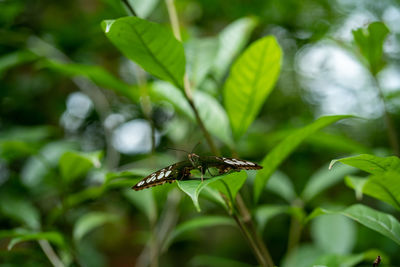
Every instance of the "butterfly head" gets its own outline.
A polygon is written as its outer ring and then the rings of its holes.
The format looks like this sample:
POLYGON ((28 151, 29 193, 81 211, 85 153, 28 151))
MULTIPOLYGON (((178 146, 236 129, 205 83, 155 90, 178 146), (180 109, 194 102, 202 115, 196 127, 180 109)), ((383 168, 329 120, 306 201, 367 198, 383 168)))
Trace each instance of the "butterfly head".
POLYGON ((200 165, 201 165, 200 160, 200 156, 198 156, 198 155, 194 153, 189 153, 191 154, 188 154, 189 161, 190 161, 192 165, 196 168, 200 165))

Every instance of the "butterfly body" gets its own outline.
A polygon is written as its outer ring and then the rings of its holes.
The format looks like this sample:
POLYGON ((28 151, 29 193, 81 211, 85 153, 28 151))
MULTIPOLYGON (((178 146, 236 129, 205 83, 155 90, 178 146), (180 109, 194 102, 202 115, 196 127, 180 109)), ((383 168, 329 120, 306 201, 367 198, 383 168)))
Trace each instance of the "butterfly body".
POLYGON ((157 171, 144 178, 131 188, 137 191, 157 185, 161 185, 167 182, 171 183, 177 180, 185 180, 189 179, 191 175, 190 170, 198 169, 201 173, 201 177, 203 180, 203 176, 209 168, 214 167, 218 169, 219 174, 223 174, 231 171, 236 171, 257 169, 261 169, 263 167, 253 162, 239 159, 210 156, 200 156, 191 152, 188 156, 188 160, 178 162, 157 171))

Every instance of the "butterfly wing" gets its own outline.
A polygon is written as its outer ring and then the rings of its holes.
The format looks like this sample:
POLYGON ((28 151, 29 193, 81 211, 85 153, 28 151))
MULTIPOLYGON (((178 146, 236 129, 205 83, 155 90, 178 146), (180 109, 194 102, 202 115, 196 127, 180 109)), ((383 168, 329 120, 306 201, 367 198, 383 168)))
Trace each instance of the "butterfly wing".
POLYGON ((182 161, 166 167, 155 172, 151 174, 139 181, 135 186, 131 187, 136 191, 155 186, 164 184, 165 182, 171 183, 177 180, 181 180, 189 178, 190 172, 193 168, 192 164, 187 159, 186 161, 182 161))
POLYGON ((255 163, 245 160, 233 158, 218 157, 212 156, 206 156, 208 157, 204 157, 204 162, 205 160, 207 166, 210 167, 215 167, 219 170, 219 174, 227 173, 228 172, 232 170, 234 171, 249 170, 256 170, 264 168, 256 163, 255 163))

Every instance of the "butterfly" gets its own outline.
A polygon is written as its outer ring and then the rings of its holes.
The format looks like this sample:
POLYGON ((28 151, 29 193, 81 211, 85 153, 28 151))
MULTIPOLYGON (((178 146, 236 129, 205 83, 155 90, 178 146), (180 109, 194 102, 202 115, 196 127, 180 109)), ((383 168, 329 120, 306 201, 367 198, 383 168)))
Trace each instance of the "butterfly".
POLYGON ((189 179, 191 175, 190 170, 198 169, 201 173, 201 179, 203 182, 203 177, 207 170, 211 167, 217 168, 220 175, 230 171, 253 170, 262 169, 262 166, 252 162, 234 158, 230 158, 211 156, 200 156, 194 153, 188 153, 188 160, 178 162, 157 171, 144 178, 131 188, 137 191, 166 183, 171 183, 177 180, 185 180, 189 179))

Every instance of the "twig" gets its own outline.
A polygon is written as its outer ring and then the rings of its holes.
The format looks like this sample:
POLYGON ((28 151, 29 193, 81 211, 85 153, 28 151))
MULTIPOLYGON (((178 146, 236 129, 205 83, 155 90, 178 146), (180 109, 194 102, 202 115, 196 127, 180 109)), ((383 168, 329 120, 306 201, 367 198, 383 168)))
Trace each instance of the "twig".
MULTIPOLYGON (((199 113, 195 105, 189 79, 187 71, 184 76, 184 88, 185 96, 191 107, 195 115, 198 124, 202 131, 209 146, 211 150, 214 155, 219 156, 220 154, 213 141, 211 136, 207 130, 203 122, 200 117, 199 113)), ((177 40, 182 41, 179 27, 179 23, 175 7, 173 0, 166 0, 167 9, 168 11, 172 29, 175 36, 177 40)))
MULTIPOLYGON (((297 246, 299 242, 301 234, 302 229, 302 225, 301 223, 295 215, 292 215, 291 218, 289 233, 288 244, 287 252, 289 253, 294 250, 297 246)), ((298 207, 302 209, 303 209, 303 202, 299 199, 297 199, 292 202, 292 207, 298 207)))
MULTIPOLYGON (((244 203, 239 193, 236 198, 240 200, 238 206, 239 213, 242 217, 246 224, 244 225, 240 218, 236 214, 232 214, 233 219, 234 218, 250 245, 259 262, 262 266, 273 267, 273 262, 271 257, 261 238, 255 229, 250 213, 244 203), (246 225, 249 227, 247 229, 246 225), (251 235, 249 232, 250 229, 251 235)), ((191 107, 195 114, 197 122, 200 127, 213 154, 218 156, 220 153, 216 147, 213 141, 202 120, 199 115, 198 111, 194 103, 187 71, 184 76, 184 87, 185 95, 191 107)), ((174 4, 174 0, 165 0, 166 2, 171 24, 175 37, 181 42, 181 36, 179 27, 179 23, 176 11, 174 4)))
POLYGON ((133 8, 130 4, 128 0, 122 0, 122 1, 129 10, 132 16, 137 16, 137 15, 133 8))
POLYGON ((45 254, 54 267, 63 267, 65 266, 53 249, 49 242, 48 241, 43 239, 38 241, 39 244, 45 254))
POLYGON ((243 199, 239 193, 238 192, 236 199, 238 210, 242 217, 245 223, 252 235, 264 258, 265 263, 266 261, 267 266, 273 267, 274 265, 272 258, 260 235, 255 226, 250 213, 243 200, 243 199))
POLYGON ((245 226, 240 219, 236 214, 233 214, 232 216, 236 222, 244 236, 253 250, 253 251, 256 256, 257 260, 261 266, 265 267, 272 266, 274 265, 267 265, 263 256, 260 250, 245 226))

